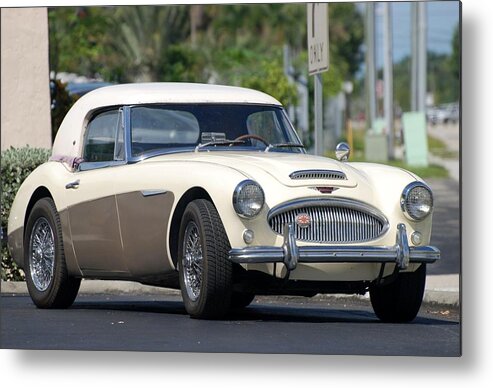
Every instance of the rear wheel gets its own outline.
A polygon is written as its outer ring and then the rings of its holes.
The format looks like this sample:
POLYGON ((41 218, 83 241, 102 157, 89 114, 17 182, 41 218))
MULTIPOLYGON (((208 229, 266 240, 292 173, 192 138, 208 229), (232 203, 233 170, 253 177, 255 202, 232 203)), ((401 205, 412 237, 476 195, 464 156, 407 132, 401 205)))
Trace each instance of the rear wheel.
POLYGON ((52 198, 43 198, 34 205, 27 222, 24 243, 24 256, 27 287, 30 295, 36 306, 40 308, 68 308, 76 298, 80 285, 81 280, 69 276, 65 261, 60 219, 52 198))
POLYGON ((185 210, 180 226, 178 266, 181 292, 186 310, 191 317, 213 319, 220 318, 225 315, 231 305, 232 285, 232 264, 227 258, 230 248, 229 241, 217 211, 210 201, 199 199, 190 203, 185 210))
POLYGON ((370 299, 375 313, 379 319, 385 322, 410 322, 415 318, 420 308, 422 301, 424 292, 426 276, 426 265, 422 264, 415 272, 406 272, 398 274, 397 279, 388 285, 380 286, 375 285, 370 287, 370 299))

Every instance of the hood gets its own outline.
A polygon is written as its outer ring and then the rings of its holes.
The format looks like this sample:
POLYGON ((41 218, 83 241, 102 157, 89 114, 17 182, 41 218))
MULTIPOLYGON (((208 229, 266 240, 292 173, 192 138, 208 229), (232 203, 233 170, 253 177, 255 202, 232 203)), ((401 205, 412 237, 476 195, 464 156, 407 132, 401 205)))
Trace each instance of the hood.
POLYGON ((187 159, 191 161, 209 163, 221 165, 233 168, 251 179, 256 179, 256 173, 259 169, 268 174, 284 185, 294 187, 318 185, 316 186, 327 185, 337 187, 356 187, 361 179, 365 179, 364 175, 347 164, 324 157, 315 156, 306 154, 301 154, 274 152, 247 152, 225 151, 227 152, 216 151, 210 152, 204 151, 202 152, 176 154, 177 158, 182 159, 187 159), (332 171, 343 173, 346 179, 337 179, 337 177, 321 178, 319 177, 314 179, 313 175, 301 176, 297 179, 293 179, 289 176, 294 172, 303 171, 311 171, 313 170, 332 171))

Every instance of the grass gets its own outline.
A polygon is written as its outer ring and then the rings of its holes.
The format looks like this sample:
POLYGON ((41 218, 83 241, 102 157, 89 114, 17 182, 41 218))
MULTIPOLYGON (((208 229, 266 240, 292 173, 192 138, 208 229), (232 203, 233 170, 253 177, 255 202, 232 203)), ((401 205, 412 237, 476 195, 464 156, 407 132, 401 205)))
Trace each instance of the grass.
MULTIPOLYGON (((390 160, 385 162, 377 162, 379 163, 407 170, 419 176, 424 179, 431 178, 445 178, 449 177, 448 171, 444 167, 434 164, 424 167, 408 165, 403 160, 390 160)), ((364 155, 365 139, 365 131, 355 130, 353 133, 353 146, 349 162, 366 162, 364 155)), ((449 151, 444 143, 440 140, 432 136, 428 136, 428 144, 430 152, 442 158, 454 158, 456 153, 449 151)), ((335 158, 335 152, 331 151, 326 155, 331 158, 335 158)))
POLYGON ((446 144, 441 140, 428 134, 428 146, 430 153, 441 158, 446 159, 456 159, 459 157, 459 153, 456 151, 452 151, 448 150, 446 144))

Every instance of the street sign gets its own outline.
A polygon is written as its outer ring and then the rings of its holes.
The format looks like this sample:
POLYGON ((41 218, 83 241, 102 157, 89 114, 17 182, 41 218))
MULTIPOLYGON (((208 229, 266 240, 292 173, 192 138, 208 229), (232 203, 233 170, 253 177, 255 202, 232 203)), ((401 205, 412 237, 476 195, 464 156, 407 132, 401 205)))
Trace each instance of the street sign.
POLYGON ((329 57, 328 53, 329 49, 328 16, 328 3, 307 3, 307 22, 308 52, 308 64, 309 74, 312 75, 324 72, 329 69, 329 57))

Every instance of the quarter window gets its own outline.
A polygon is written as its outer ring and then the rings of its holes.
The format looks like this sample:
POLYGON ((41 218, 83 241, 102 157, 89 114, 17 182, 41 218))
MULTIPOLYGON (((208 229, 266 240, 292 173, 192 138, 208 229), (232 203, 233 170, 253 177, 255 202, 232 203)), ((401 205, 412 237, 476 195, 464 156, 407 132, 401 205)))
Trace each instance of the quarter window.
MULTIPOLYGON (((111 110, 99 114, 92 119, 89 123, 87 130, 83 157, 85 162, 103 162, 115 160, 115 141, 119 128, 121 127, 120 114, 119 110, 111 110)), ((117 150, 116 160, 120 159, 121 155, 120 146, 117 150)), ((119 136, 118 144, 121 145, 121 140, 119 136)))

